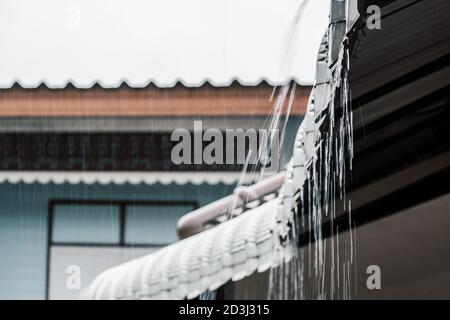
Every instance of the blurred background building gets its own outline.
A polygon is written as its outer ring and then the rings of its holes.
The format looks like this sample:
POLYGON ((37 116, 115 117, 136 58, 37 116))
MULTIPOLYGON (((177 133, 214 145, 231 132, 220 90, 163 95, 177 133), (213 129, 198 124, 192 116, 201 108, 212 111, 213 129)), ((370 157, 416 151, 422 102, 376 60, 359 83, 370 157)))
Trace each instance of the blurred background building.
MULTIPOLYGON (((0 91, 1 154, 2 244, 5 248, 2 252, 6 256, 2 263, 6 285, 16 288, 19 298, 22 284, 25 297, 30 293, 30 285, 47 272, 50 298, 58 287, 65 288, 66 270, 67 265, 80 265, 85 280, 107 267, 148 252, 177 240, 175 224, 182 215, 231 193, 241 174, 242 165, 174 165, 170 157, 172 148, 171 133, 178 128, 192 129, 194 119, 202 120, 204 128, 264 128, 271 107, 270 96, 274 89, 266 83, 246 87, 234 83, 228 87, 213 87, 207 84, 197 88, 187 88, 182 85, 166 89, 155 87, 136 89, 125 86, 115 89, 104 89, 98 86, 90 89, 78 89, 70 86, 63 89, 49 89, 42 86, 35 89, 24 89, 17 86, 0 91)), ((287 129, 286 142, 291 145, 306 104, 305 94, 298 94, 287 129)), ((252 181, 252 173, 245 177, 247 183, 252 181)), ((35 287, 42 294, 42 284, 35 287)), ((289 153, 282 158, 289 159, 289 153)), ((306 88, 298 91, 308 92, 306 88)))

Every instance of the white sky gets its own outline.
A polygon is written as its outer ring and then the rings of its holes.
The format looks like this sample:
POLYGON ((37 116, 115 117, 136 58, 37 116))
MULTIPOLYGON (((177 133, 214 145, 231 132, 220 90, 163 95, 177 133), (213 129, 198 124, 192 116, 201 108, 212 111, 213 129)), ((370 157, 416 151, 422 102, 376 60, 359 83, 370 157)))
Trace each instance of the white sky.
POLYGON ((310 84, 314 81, 316 57, 320 42, 328 24, 329 0, 309 0, 299 24, 293 24, 302 0, 37 0, 0 0, 0 87, 9 87, 16 81, 27 87, 34 87, 45 81, 49 87, 63 87, 69 80, 79 87, 89 87, 97 81, 105 87, 117 87, 123 80, 135 87, 144 86, 151 82, 163 87, 169 87, 180 81, 189 86, 198 86, 207 80, 217 86, 225 86, 235 79, 244 84, 258 84, 263 78, 274 84, 281 84, 293 78, 302 84, 310 84))

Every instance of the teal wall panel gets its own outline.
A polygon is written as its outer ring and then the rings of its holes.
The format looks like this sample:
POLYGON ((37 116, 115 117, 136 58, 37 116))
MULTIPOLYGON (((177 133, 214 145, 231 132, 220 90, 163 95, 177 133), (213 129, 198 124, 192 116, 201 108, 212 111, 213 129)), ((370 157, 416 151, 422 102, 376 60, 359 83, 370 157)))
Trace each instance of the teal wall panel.
POLYGON ((65 184, 61 185, 49 184, 11 184, 5 183, 0 185, 0 299, 44 299, 46 292, 47 265, 48 205, 50 200, 76 199, 81 200, 122 200, 131 201, 135 200, 148 201, 197 201, 199 206, 205 205, 232 192, 233 187, 221 184, 215 185, 133 185, 129 184, 121 185, 75 185, 65 184))

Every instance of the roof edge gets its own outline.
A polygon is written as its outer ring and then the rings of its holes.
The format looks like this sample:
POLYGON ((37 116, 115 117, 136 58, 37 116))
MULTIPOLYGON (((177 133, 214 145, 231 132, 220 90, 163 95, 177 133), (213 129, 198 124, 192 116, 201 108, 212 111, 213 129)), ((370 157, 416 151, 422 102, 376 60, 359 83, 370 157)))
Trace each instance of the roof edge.
POLYGON ((8 83, 0 83, 0 90, 17 89, 41 89, 43 88, 55 90, 68 89, 78 89, 85 90, 97 88, 106 89, 118 89, 122 88, 139 89, 144 89, 152 87, 162 89, 169 89, 177 87, 194 88, 207 87, 207 86, 215 88, 238 86, 245 87, 253 87, 263 85, 267 85, 273 87, 283 86, 293 82, 300 86, 309 87, 313 86, 313 82, 305 81, 294 78, 289 78, 285 81, 272 81, 266 78, 261 78, 256 81, 248 81, 238 78, 234 78, 228 81, 215 81, 211 79, 206 79, 196 82, 189 82, 179 78, 169 83, 164 83, 150 79, 145 82, 137 84, 127 79, 122 79, 116 82, 107 82, 97 79, 89 83, 84 83, 71 79, 58 83, 52 83, 44 79, 33 82, 24 82, 19 79, 15 79, 8 83))

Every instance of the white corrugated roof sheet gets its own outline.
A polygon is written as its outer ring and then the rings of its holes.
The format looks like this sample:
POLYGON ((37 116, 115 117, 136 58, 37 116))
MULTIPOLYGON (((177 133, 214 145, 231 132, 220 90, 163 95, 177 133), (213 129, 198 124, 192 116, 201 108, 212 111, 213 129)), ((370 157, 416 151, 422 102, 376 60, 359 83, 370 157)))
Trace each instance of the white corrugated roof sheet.
POLYGON ((23 87, 32 88, 44 83, 51 88, 61 88, 70 83, 80 88, 88 88, 97 83, 106 88, 118 87, 124 82, 133 87, 143 87, 151 83, 161 87, 173 87, 178 81, 189 87, 198 87, 207 81, 216 86, 228 86, 234 79, 245 85, 255 85, 264 80, 273 85, 283 84, 292 79, 303 85, 312 85, 315 74, 315 60, 322 36, 328 24, 329 0, 310 0, 302 4, 302 0, 134 0, 42 0, 38 1, 20 0, 0 0, 0 27, 2 31, 0 69, 0 88, 8 88, 17 82, 23 87), (299 9, 302 5, 304 10, 297 24, 299 9))
POLYGON ((177 184, 182 185, 190 183, 196 185, 206 183, 212 185, 221 183, 229 185, 234 184, 241 180, 245 183, 252 183, 258 179, 259 174, 248 173, 242 178, 241 172, 147 172, 115 172, 105 171, 101 172, 87 171, 26 171, 0 171, 0 183, 9 183, 13 184, 22 183, 30 184, 35 183, 47 184, 48 183, 61 184, 65 183, 74 184, 100 184, 104 185, 111 184, 150 184, 148 185, 159 183, 164 185, 171 184, 177 184))

